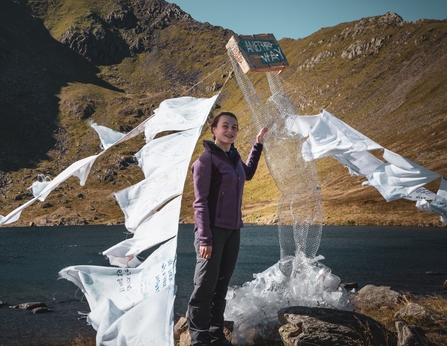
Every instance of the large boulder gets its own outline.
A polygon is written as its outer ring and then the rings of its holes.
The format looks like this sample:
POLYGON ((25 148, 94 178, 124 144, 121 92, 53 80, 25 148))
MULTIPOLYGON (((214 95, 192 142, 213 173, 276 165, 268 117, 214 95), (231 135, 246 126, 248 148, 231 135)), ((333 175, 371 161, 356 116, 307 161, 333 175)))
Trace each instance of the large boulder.
POLYGON ((381 286, 367 285, 361 289, 353 300, 353 302, 359 311, 371 309, 378 309, 383 306, 387 306, 395 304, 401 302, 403 298, 402 294, 393 290, 388 286, 381 286))
POLYGON ((378 322, 366 316, 350 311, 337 310, 325 308, 318 308, 295 306, 279 310, 278 314, 278 318, 282 325, 279 330, 284 345, 289 346, 295 345, 306 346, 314 346, 318 345, 327 346, 347 346, 370 345, 386 345, 390 346, 397 345, 397 338, 395 333, 390 331, 384 326, 378 322))

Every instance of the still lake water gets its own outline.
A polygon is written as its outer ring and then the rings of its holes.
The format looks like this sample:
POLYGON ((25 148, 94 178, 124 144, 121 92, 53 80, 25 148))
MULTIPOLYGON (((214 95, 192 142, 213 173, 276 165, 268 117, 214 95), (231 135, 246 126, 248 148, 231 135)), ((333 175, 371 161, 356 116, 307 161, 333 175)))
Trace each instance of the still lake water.
MULTIPOLYGON (((75 285, 65 280, 57 280, 58 272, 65 267, 75 265, 97 265, 108 266, 108 261, 100 252, 125 239, 126 231, 125 226, 72 226, 61 227, 0 228, 0 300, 10 305, 33 301, 45 302, 55 313, 34 315, 28 311, 16 309, 0 308, 0 345, 53 345, 56 340, 67 342, 74 339, 80 333, 85 336, 95 336, 94 330, 79 318, 78 311, 89 312, 89 306, 75 285)), ((331 268, 333 274, 340 277, 342 282, 357 282, 360 288, 368 284, 391 286, 393 289, 424 294, 442 293, 442 284, 447 278, 447 229, 441 228, 394 227, 359 227, 325 226, 318 254, 326 258, 320 262, 331 268), (427 272, 435 272, 439 275, 428 275, 427 272)), ((239 260, 230 285, 240 285, 253 279, 253 273, 261 273, 279 260, 277 226, 251 226, 243 228, 239 260)), ((192 285, 195 260, 192 225, 179 225, 176 282, 178 289, 175 304, 175 319, 184 314, 192 285)))

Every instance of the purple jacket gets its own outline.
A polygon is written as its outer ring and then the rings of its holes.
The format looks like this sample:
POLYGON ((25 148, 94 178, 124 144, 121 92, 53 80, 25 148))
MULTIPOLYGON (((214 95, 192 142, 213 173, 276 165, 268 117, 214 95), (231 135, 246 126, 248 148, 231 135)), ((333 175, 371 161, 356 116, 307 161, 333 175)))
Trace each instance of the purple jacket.
POLYGON ((242 162, 239 154, 234 147, 234 164, 230 159, 221 149, 215 146, 213 142, 209 141, 204 141, 205 152, 193 163, 192 168, 194 183, 195 200, 193 204, 195 211, 195 226, 198 232, 200 244, 202 246, 212 246, 213 242, 211 228, 213 226, 228 229, 238 229, 243 227, 241 206, 244 184, 246 180, 251 180, 255 173, 263 149, 263 145, 259 143, 254 144, 246 163, 242 162))

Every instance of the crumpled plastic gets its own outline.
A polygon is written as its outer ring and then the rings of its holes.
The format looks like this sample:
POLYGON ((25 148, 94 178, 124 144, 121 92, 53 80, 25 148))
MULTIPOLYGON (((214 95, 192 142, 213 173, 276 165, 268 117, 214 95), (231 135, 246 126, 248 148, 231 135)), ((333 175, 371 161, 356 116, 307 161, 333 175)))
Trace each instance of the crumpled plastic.
POLYGON ((350 293, 340 286, 340 278, 332 273, 330 268, 319 262, 323 257, 308 258, 303 253, 299 253, 295 256, 285 256, 272 266, 260 273, 253 274, 254 280, 244 283, 241 287, 235 286, 229 288, 227 295, 227 305, 225 313, 225 319, 234 322, 234 329, 232 333, 232 341, 244 345, 255 329, 263 338, 269 339, 269 333, 263 333, 263 331, 269 330, 268 326, 278 322, 277 311, 288 306, 300 306, 332 308, 342 310, 353 310, 354 306, 350 298, 350 293))

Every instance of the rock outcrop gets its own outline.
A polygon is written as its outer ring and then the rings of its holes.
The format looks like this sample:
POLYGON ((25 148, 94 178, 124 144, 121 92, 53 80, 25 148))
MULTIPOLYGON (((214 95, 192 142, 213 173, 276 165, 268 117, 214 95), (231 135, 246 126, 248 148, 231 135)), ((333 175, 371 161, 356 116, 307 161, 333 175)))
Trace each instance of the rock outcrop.
POLYGON ((360 345, 396 345, 397 341, 394 333, 388 330, 380 323, 364 315, 349 311, 345 311, 323 308, 316 308, 296 306, 282 309, 278 312, 278 318, 282 325, 279 330, 281 338, 286 346, 299 345, 355 346, 360 345))
POLYGON ((366 285, 360 290, 353 300, 353 302, 356 306, 359 311, 370 309, 376 309, 386 305, 399 303, 403 298, 402 294, 393 290, 388 286, 384 286, 366 285))
POLYGON ((125 57, 133 56, 144 51, 148 51, 155 47, 157 42, 154 30, 160 30, 165 28, 175 21, 192 21, 191 16, 183 11, 175 4, 162 1, 138 1, 132 6, 126 1, 118 1, 108 14, 102 16, 92 12, 83 19, 90 24, 88 28, 80 28, 76 26, 71 26, 60 36, 59 41, 92 63, 102 65, 118 63, 125 57))

